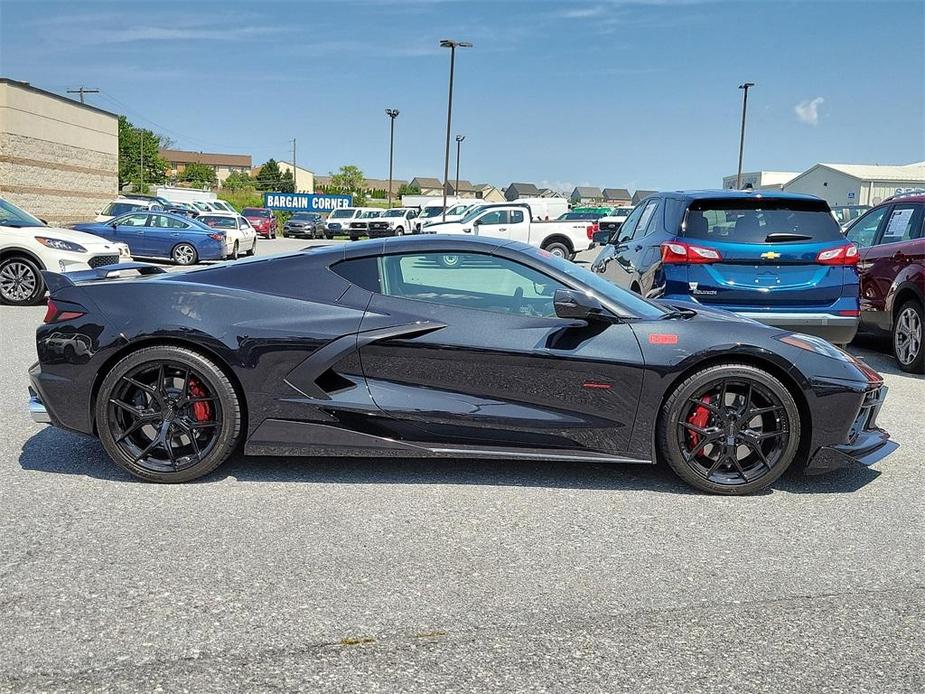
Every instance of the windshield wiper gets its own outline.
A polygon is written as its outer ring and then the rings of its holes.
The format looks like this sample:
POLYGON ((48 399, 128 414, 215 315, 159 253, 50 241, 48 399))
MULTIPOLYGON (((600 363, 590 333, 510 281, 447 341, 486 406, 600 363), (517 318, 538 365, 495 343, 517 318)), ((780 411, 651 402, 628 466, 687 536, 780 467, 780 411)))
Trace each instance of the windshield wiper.
POLYGON ((780 242, 791 241, 812 240, 814 236, 793 232, 777 232, 766 235, 765 242, 780 242))

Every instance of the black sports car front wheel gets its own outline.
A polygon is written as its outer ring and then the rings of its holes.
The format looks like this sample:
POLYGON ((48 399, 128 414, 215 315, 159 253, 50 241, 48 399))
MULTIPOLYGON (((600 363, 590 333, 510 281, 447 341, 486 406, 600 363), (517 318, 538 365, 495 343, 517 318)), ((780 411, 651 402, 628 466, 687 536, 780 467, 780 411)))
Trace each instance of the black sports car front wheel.
POLYGON ((233 387, 224 373, 208 359, 191 350, 172 346, 142 348, 119 361, 105 378, 97 394, 95 411, 98 433, 105 449, 116 463, 137 477, 154 482, 185 482, 204 475, 220 465, 232 452, 240 436, 241 415, 239 402, 233 387))
POLYGON ((800 431, 800 414, 793 397, 786 387, 770 373, 747 364, 727 364, 707 368, 694 374, 681 383, 663 405, 659 421, 658 440, 660 450, 675 473, 688 483, 702 490, 719 494, 735 495, 752 493, 765 488, 781 476, 792 463, 799 447, 800 431))

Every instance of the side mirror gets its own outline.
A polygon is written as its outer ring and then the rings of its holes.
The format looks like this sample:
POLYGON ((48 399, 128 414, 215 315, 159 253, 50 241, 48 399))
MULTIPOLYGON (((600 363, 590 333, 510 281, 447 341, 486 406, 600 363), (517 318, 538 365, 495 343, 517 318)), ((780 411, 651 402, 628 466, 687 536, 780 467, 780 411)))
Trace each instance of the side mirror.
POLYGON ((606 245, 609 243, 611 234, 607 231, 597 231, 592 235, 592 240, 595 244, 602 245, 606 245))
POLYGON ((557 289, 554 296, 554 307, 557 316, 561 318, 587 320, 594 320, 602 318, 604 314, 604 308, 597 299, 577 290, 557 289))
POLYGON ((110 225, 113 229, 116 229, 118 225, 116 222, 111 222, 110 225))
POLYGON ((473 226, 478 226, 482 224, 481 218, 473 221, 473 226))

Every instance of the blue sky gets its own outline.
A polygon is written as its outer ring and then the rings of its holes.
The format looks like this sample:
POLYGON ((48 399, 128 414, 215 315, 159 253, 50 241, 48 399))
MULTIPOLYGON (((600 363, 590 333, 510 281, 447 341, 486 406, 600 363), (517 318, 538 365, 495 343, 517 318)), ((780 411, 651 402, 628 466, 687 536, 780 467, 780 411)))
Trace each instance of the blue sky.
POLYGON ((269 157, 289 158, 289 138, 297 137, 299 163, 322 175, 348 162, 360 166, 369 177, 388 175, 388 106, 402 110, 396 124, 396 177, 442 176, 449 52, 436 46, 441 38, 469 39, 476 47, 458 53, 453 131, 464 134, 461 177, 477 182, 529 181, 564 188, 584 184, 636 188, 718 187, 723 175, 735 173, 743 80, 758 83, 750 95, 745 170, 802 170, 819 161, 850 163, 906 163, 925 160, 925 2, 712 2, 693 0, 480 2, 468 0, 282 2, 178 1, 67 2, 0 0, 0 74, 57 92, 83 85, 103 90, 87 100, 173 138, 177 148, 252 154, 257 164, 269 157))

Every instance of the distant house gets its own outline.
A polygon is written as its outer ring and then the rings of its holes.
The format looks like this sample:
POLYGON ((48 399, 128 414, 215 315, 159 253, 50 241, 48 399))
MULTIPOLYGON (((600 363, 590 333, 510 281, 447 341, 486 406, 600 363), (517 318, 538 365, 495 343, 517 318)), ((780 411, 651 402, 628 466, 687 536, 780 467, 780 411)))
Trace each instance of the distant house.
POLYGON ((539 197, 544 198, 564 198, 564 196, 561 192, 554 190, 550 188, 541 188, 539 192, 539 197))
POLYGON ((208 153, 181 150, 161 149, 159 153, 160 157, 168 162, 167 176, 172 178, 181 176, 187 164, 195 163, 208 165, 214 170, 219 183, 223 182, 232 173, 250 173, 252 162, 251 155, 208 153))
POLYGON ((629 205, 632 201, 632 197, 627 189, 615 188, 604 188, 602 192, 604 202, 616 205, 629 205))
POLYGON ((493 185, 486 183, 477 183, 473 186, 477 189, 477 197, 488 202, 496 203, 501 202, 505 202, 506 199, 503 192, 493 185))
POLYGON ((658 191, 646 190, 637 190, 633 195, 632 200, 632 204, 634 205, 649 196, 654 194, 658 191))
POLYGON ((522 198, 539 197, 541 191, 534 184, 528 183, 512 182, 504 191, 504 196, 507 201, 513 201, 522 198))
POLYGON ((577 186, 572 192, 569 198, 572 204, 591 204, 603 202, 603 195, 600 188, 588 186, 577 186))
MULTIPOLYGON (((388 195, 389 179, 370 179, 368 178, 364 180, 364 189, 366 193, 371 194, 375 191, 385 191, 388 195)), ((393 197, 397 195, 400 188, 408 182, 402 179, 393 178, 392 183, 392 193, 393 197)))
POLYGON ((422 195, 435 196, 442 196, 443 192, 442 185, 438 178, 415 177, 410 182, 411 186, 417 187, 421 192, 422 195))
POLYGON ((447 195, 450 195, 462 198, 477 198, 478 196, 479 189, 470 182, 466 180, 460 179, 458 182, 458 188, 455 179, 451 179, 446 182, 447 195))

